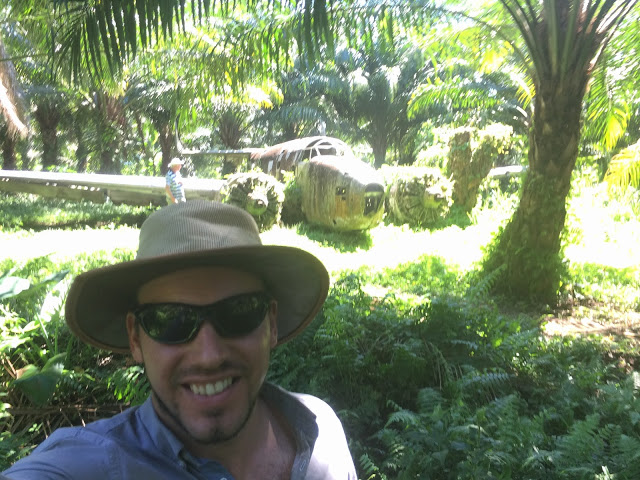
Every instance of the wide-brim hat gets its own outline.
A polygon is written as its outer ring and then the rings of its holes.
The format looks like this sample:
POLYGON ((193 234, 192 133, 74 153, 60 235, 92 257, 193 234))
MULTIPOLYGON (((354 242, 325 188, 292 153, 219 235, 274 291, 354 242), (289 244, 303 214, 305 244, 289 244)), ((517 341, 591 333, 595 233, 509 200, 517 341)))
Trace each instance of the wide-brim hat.
POLYGON ((319 311, 326 298, 329 286, 328 272, 320 260, 305 250, 294 247, 262 244, 256 224, 252 216, 240 208, 227 204, 202 200, 193 200, 164 207, 151 214, 141 226, 137 259, 88 271, 77 276, 70 287, 66 303, 66 320, 71 330, 83 341, 99 348, 124 353, 129 351, 125 315, 137 305, 137 292, 142 285, 157 277, 187 268, 210 266, 230 267, 255 274, 263 280, 265 287, 278 303, 278 344, 282 344, 302 331, 319 311))
POLYGON ((183 165, 184 163, 184 161, 180 159, 176 158, 174 158, 169 162, 168 167, 171 167, 177 165, 183 165))

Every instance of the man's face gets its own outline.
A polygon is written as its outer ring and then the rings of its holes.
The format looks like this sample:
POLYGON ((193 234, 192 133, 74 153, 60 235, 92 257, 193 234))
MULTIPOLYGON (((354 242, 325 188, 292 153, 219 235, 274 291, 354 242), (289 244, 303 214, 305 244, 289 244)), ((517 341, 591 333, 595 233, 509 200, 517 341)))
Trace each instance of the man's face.
MULTIPOLYGON (((232 439, 249 420, 267 372, 271 349, 277 344, 276 305, 273 301, 265 319, 254 331, 243 337, 229 339, 220 337, 211 323, 205 321, 192 341, 183 344, 171 345, 162 344, 150 338, 143 329, 136 325, 133 314, 127 315, 127 326, 131 351, 135 360, 144 364, 153 391, 152 400, 156 411, 161 419, 186 445, 193 444, 206 445, 232 439)), ((138 292, 139 304, 175 302, 196 305, 207 305, 234 295, 263 290, 265 286, 258 277, 241 271, 217 267, 205 267, 183 270, 157 278, 144 285, 138 292)))

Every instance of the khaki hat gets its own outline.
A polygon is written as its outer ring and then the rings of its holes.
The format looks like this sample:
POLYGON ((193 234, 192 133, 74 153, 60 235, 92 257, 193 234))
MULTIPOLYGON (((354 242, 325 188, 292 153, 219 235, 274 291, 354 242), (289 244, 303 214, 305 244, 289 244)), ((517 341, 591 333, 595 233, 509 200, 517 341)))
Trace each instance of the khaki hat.
POLYGON ((299 248, 274 245, 263 245, 254 218, 245 211, 232 205, 202 200, 195 200, 164 207, 151 214, 141 226, 138 252, 135 260, 91 270, 77 276, 70 287, 66 303, 66 320, 72 332, 85 342, 99 348, 124 353, 130 351, 125 319, 127 312, 137 306, 137 292, 141 286, 156 277, 191 267, 220 266, 235 268, 254 274, 262 279, 267 290, 278 301, 278 345, 300 333, 318 313, 328 293, 329 277, 326 268, 315 256, 299 248))
POLYGON ((178 158, 174 158, 169 162, 168 167, 171 168, 172 166, 179 165, 183 165, 184 163, 184 161, 178 158))

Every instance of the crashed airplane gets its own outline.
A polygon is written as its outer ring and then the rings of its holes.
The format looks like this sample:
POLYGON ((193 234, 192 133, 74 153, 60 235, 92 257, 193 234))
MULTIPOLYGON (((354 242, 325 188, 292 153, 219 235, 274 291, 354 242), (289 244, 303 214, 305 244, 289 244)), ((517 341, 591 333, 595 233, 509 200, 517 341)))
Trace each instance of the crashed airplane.
POLYGON ((336 138, 325 136, 317 136, 300 138, 269 147, 234 150, 189 150, 182 147, 176 127, 176 136, 178 151, 182 156, 203 155, 213 155, 237 162, 246 160, 250 166, 257 166, 261 170, 282 182, 284 172, 293 172, 295 181, 300 191, 301 203, 300 208, 305 219, 309 223, 340 231, 367 230, 379 224, 384 214, 384 202, 385 190, 382 176, 370 165, 357 158, 350 147, 344 142, 336 138))

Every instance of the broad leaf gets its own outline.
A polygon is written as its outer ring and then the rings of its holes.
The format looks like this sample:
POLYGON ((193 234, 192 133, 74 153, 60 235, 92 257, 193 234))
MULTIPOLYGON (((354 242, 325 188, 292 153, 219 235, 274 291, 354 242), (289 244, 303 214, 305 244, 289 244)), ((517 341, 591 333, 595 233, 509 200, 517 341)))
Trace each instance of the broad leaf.
POLYGON ((8 276, 0 279, 0 300, 13 297, 17 295, 23 291, 28 290, 31 286, 31 282, 26 279, 18 277, 8 276))
POLYGON ((66 353, 61 353, 49 359, 41 371, 36 365, 29 365, 22 370, 22 375, 11 383, 26 395, 31 402, 36 405, 42 405, 46 404, 53 394, 57 384, 63 372, 64 364, 63 364, 66 353))
POLYGON ((36 285, 34 286, 42 286, 51 283, 56 283, 64 279, 69 272, 69 270, 64 270, 59 272, 51 274, 36 285))

